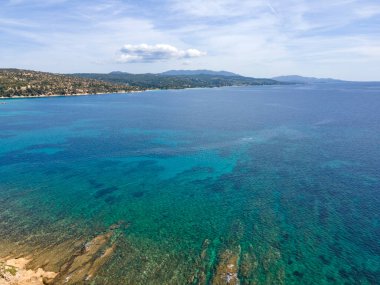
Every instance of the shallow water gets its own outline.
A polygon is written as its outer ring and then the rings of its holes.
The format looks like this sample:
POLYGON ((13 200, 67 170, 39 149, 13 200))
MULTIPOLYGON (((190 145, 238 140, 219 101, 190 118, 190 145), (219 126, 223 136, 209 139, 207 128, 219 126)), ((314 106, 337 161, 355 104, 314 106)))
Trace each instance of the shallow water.
POLYGON ((241 284, 380 284, 380 85, 372 83, 350 84, 243 87, 146 92, 133 94, 7 100, 5 105, 0 105, 0 240, 49 248, 74 237, 89 239, 121 220, 130 224, 117 239, 117 250, 97 274, 93 284, 180 284, 217 283, 218 268, 226 251, 238 256, 238 276, 241 284))

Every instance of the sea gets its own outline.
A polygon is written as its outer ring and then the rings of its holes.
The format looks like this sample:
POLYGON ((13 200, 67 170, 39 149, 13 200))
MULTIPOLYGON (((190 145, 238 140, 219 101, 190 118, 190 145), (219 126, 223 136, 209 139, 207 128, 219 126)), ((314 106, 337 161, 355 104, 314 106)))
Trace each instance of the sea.
MULTIPOLYGON (((62 271, 70 258, 64 254, 88 245, 97 236, 112 231, 112 252, 82 284, 376 284, 380 284, 380 83, 363 82, 353 83, 339 83, 283 85, 149 91, 137 93, 1 100, 0 109, 0 255, 29 256, 37 265, 57 272, 62 271)), ((71 282, 68 274, 64 279, 67 284, 71 282)), ((102 257, 98 254, 92 260, 102 257)))

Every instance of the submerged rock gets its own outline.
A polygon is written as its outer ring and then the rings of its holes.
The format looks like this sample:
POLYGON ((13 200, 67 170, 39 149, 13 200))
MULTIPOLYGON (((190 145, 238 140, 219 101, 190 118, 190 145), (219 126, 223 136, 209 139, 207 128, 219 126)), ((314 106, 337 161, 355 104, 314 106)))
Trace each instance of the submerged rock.
POLYGON ((207 275, 210 269, 211 265, 209 261, 210 261, 210 246, 211 242, 209 239, 205 239, 202 244, 201 250, 198 258, 195 263, 193 269, 192 267, 192 272, 193 272, 189 277, 187 281, 188 284, 200 285, 207 284, 207 279, 208 279, 207 275))
POLYGON ((118 221, 117 223, 113 224, 109 227, 109 230, 114 231, 112 230, 123 229, 127 229, 125 228, 129 227, 130 223, 123 220, 118 221))
POLYGON ((83 246, 81 252, 74 256, 72 258, 66 265, 62 271, 58 275, 55 280, 56 284, 62 283, 75 284, 79 282, 88 281, 94 277, 96 273, 101 267, 109 258, 115 250, 116 248, 115 244, 112 244, 111 239, 113 233, 112 231, 97 236, 83 246))
POLYGON ((218 262, 212 283, 214 285, 223 285, 227 284, 232 285, 236 285, 240 284, 239 277, 238 279, 239 260, 241 249, 239 245, 235 250, 226 249, 220 254, 218 258, 219 262, 218 262))
POLYGON ((239 266, 239 272, 240 280, 241 284, 246 285, 244 284, 255 285, 260 284, 259 280, 260 272, 259 260, 256 254, 256 250, 251 243, 243 251, 241 255, 241 260, 239 266))

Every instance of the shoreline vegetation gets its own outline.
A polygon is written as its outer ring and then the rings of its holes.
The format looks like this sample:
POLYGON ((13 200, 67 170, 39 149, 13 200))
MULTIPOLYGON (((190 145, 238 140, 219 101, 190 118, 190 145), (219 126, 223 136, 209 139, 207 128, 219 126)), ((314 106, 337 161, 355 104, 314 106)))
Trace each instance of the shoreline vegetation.
POLYGON ((161 74, 132 74, 120 72, 113 72, 106 74, 85 73, 79 74, 59 74, 27 70, 15 69, 0 69, 0 99, 15 98, 46 97, 61 96, 74 96, 139 92, 155 90, 220 87, 235 86, 269 85, 284 84, 275 80, 245 77, 238 75, 231 76, 214 74, 171 75, 161 74))

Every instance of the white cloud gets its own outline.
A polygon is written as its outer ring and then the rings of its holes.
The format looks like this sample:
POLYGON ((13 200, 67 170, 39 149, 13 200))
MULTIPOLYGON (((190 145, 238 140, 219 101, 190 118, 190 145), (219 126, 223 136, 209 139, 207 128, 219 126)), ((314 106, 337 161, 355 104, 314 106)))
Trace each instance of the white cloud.
POLYGON ((15 5, 13 6, 19 5, 23 5, 28 4, 26 5, 41 6, 50 6, 67 2, 67 0, 46 0, 42 1, 38 0, 10 0, 6 3, 9 5, 15 5))
POLYGON ((201 17, 233 17, 246 15, 250 13, 259 9, 274 9, 268 7, 268 2, 264 0, 242 0, 238 3, 234 0, 210 0, 206 1, 202 0, 190 0, 186 1, 176 0, 171 0, 172 8, 174 12, 180 13, 184 13, 190 16, 201 17))
POLYGON ((172 59, 176 59, 193 58, 203 56, 207 53, 194 49, 190 49, 182 50, 170 45, 166 44, 159 44, 153 45, 143 44, 135 45, 127 44, 120 50, 120 54, 117 61, 121 63, 136 62, 149 62, 164 61, 172 59))
POLYGON ((355 11, 355 12, 359 17, 364 18, 370 18, 376 16, 380 14, 380 5, 371 5, 367 6, 361 7, 362 8, 355 11))

